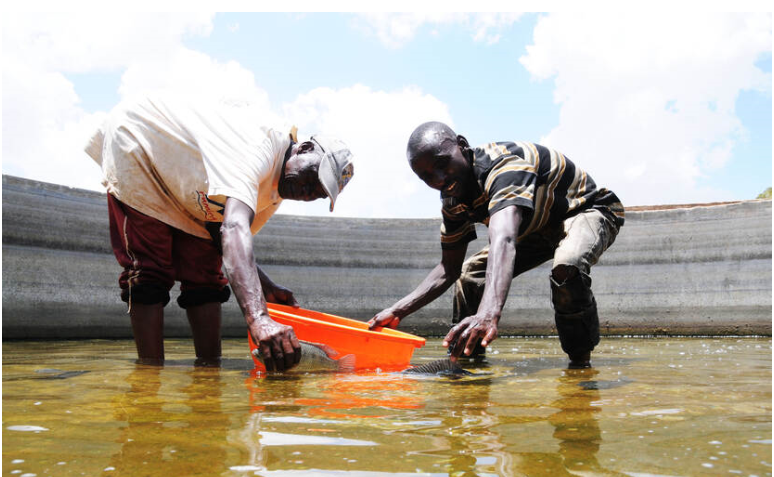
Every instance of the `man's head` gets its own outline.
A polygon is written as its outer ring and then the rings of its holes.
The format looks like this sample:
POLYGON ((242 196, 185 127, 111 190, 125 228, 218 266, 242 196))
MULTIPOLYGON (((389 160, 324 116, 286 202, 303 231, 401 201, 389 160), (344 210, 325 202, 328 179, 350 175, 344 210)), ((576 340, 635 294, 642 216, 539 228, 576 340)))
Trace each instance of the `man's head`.
POLYGON ((426 122, 417 127, 410 136, 407 147, 407 155, 411 168, 419 178, 432 188, 441 191, 443 197, 463 197, 470 191, 474 181, 471 164, 462 152, 469 147, 467 140, 462 136, 456 135, 450 127, 440 122, 426 122))
POLYGON ((352 154, 343 142, 330 136, 314 135, 310 140, 296 145, 291 150, 291 154, 286 161, 278 187, 280 196, 286 199, 308 201, 329 197, 331 201, 330 208, 332 212, 337 196, 352 177, 354 170, 352 162, 352 154))

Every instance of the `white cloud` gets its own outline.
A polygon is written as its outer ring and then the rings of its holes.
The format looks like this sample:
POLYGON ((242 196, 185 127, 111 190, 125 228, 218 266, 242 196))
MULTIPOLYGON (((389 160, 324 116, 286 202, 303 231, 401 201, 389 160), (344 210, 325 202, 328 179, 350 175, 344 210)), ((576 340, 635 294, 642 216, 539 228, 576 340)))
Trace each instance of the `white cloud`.
POLYGON ((89 114, 80 107, 80 99, 66 73, 123 72, 119 93, 124 97, 149 89, 171 89, 178 92, 207 90, 221 97, 247 99, 269 109, 268 95, 257 87, 252 73, 234 62, 220 63, 204 54, 183 47, 184 36, 193 34, 208 35, 212 28, 210 14, 122 14, 119 20, 112 14, 8 14, 3 19, 3 173, 102 191, 100 170, 83 151, 86 141, 102 120, 106 112, 89 114))
POLYGON ((259 105, 266 110, 270 110, 270 101, 266 91, 257 86, 253 73, 234 61, 221 63, 202 53, 184 48, 180 48, 164 57, 134 62, 128 66, 123 74, 119 91, 122 97, 129 97, 148 90, 169 91, 182 95, 189 94, 194 96, 204 93, 223 99, 246 101, 259 105))
POLYGON ((540 18, 535 29, 533 41, 520 61, 536 79, 554 78, 555 100, 560 106, 559 124, 541 140, 565 152, 591 173, 597 182, 616 191, 625 204, 673 203, 730 199, 730 192, 699 188, 698 181, 709 172, 725 165, 731 156, 734 145, 745 139, 745 131, 734 109, 740 91, 752 89, 771 92, 771 76, 758 69, 754 63, 766 52, 771 52, 771 17, 767 14, 701 14, 694 12, 678 15, 638 12, 634 14, 551 14, 540 18))
MULTIPOLYGON (((415 12, 411 13, 363 13, 358 16, 359 21, 355 21, 355 26, 366 33, 373 34, 388 48, 400 48, 412 40, 419 29, 425 25, 431 25, 435 27, 445 25, 459 25, 471 32, 473 40, 491 44, 499 42, 501 31, 517 21, 522 13, 462 13, 440 12, 415 12)), ((437 36, 438 30, 433 27, 432 34, 437 36)))
POLYGON ((212 14, 202 13, 120 13, 80 13, 10 13, 3 17, 3 52, 23 59, 27 63, 49 71, 57 70, 67 73, 119 70, 136 61, 151 59, 162 60, 182 47, 182 40, 187 35, 209 35, 212 28, 212 14))
MULTIPOLYGON (((253 73, 235 62, 221 63, 205 54, 185 48, 180 39, 190 33, 209 34, 209 16, 179 18, 165 30, 165 23, 171 19, 156 16, 125 16, 113 36, 108 35, 105 18, 55 15, 6 17, 6 24, 13 26, 3 31, 3 173, 101 191, 101 171, 83 151, 87 139, 105 117, 107 111, 89 114, 80 107, 80 99, 65 72, 85 73, 114 70, 122 73, 119 92, 122 98, 147 90, 208 91, 221 97, 250 101, 262 106, 270 121, 289 122, 299 125, 302 140, 313 133, 337 134, 347 142, 356 156, 356 176, 341 196, 335 214, 340 216, 391 217, 439 216, 440 207, 437 195, 414 176, 405 160, 405 142, 416 125, 430 119, 452 122, 447 106, 432 96, 414 88, 389 92, 372 90, 361 85, 335 90, 320 87, 302 95, 279 111, 272 111, 267 93, 257 86, 253 73)), ((280 212, 329 216, 327 200, 310 203, 286 201, 280 212)))
POLYGON ((483 41, 490 45, 498 42, 501 36, 501 31, 509 27, 521 17, 521 13, 512 13, 481 13, 475 14, 472 18, 472 28, 474 31, 473 39, 476 41, 483 41))
POLYGON ((78 105, 79 99, 74 90, 71 82, 58 72, 40 70, 6 54, 3 63, 3 173, 96 190, 100 187, 100 171, 81 150, 89 134, 97 127, 102 116, 86 114, 78 105))
MULTIPOLYGON (((440 202, 437 191, 430 189, 415 176, 407 162, 405 152, 406 142, 413 129, 423 122, 431 120, 443 121, 453 126, 453 122, 446 104, 432 96, 412 87, 393 92, 375 91, 365 86, 356 86, 334 90, 329 88, 317 88, 283 106, 283 116, 299 126, 299 140, 305 140, 311 135, 317 133, 336 135, 347 143, 355 157, 355 176, 338 199, 334 215, 368 217, 440 217, 440 202)), ((317 201, 309 204, 286 200, 279 211, 283 214, 328 215, 328 201, 317 201)))

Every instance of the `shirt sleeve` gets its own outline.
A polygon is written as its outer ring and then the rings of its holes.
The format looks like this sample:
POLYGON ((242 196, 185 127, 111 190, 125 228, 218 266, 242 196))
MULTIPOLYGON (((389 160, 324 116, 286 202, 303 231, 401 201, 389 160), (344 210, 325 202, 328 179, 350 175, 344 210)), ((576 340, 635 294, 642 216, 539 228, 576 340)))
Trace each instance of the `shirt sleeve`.
POLYGON ((102 167, 102 153, 105 136, 105 128, 103 123, 92 135, 83 150, 98 164, 102 167))
POLYGON ((203 126, 197 136, 209 182, 208 194, 234 197, 245 203, 256 213, 260 185, 263 179, 271 175, 274 155, 272 143, 265 130, 232 108, 220 105, 215 114, 205 117, 201 114, 198 118, 203 126))
POLYGON ((448 198, 443 200, 442 213, 443 221, 441 227, 441 243, 442 249, 447 250, 462 248, 477 238, 477 236, 474 223, 462 212, 461 206, 455 205, 453 199, 448 198))
POLYGON ((491 170, 485 182, 485 189, 490 199, 488 209, 490 217, 500 210, 512 205, 534 210, 534 202, 537 179, 537 173, 536 164, 515 155, 503 159, 491 170))

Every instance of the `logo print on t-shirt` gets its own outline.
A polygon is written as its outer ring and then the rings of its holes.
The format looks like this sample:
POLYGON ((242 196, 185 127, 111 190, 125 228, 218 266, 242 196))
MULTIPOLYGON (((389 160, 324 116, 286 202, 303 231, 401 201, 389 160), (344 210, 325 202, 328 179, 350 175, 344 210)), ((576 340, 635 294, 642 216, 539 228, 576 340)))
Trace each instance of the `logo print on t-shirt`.
POLYGON ((222 220, 225 205, 216 201, 209 199, 205 193, 201 191, 197 191, 197 204, 204 215, 205 221, 210 221, 210 222, 222 220), (219 215, 218 219, 215 214, 219 215))

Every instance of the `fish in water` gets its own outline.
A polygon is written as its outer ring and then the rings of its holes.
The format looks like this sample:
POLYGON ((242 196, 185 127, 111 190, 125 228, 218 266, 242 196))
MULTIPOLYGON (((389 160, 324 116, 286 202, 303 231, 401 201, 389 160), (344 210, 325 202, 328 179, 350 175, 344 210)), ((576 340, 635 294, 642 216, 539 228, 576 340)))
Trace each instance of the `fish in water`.
MULTIPOLYGON (((340 357, 336 357, 340 354, 329 346, 324 344, 304 341, 300 341, 301 349, 301 355, 300 362, 288 371, 295 372, 309 373, 320 372, 353 372, 355 369, 355 364, 356 356, 351 354, 340 357)), ((252 353, 263 364, 263 359, 260 354, 260 350, 256 348, 252 353)))
POLYGON ((612 381, 605 380, 583 381, 579 382, 577 385, 586 390, 598 390, 611 389, 622 386, 630 383, 635 381, 625 377, 620 377, 622 378, 612 381))
POLYGON ((469 376, 474 374, 465 370, 448 358, 444 358, 418 366, 412 367, 401 372, 404 374, 419 374, 443 376, 456 377, 469 376))
POLYGON ((43 379, 47 380, 56 379, 66 379, 84 374, 90 372, 85 370, 71 371, 66 371, 50 368, 43 368, 35 370, 35 373, 40 375, 33 376, 29 375, 3 378, 3 382, 30 379, 43 379))

